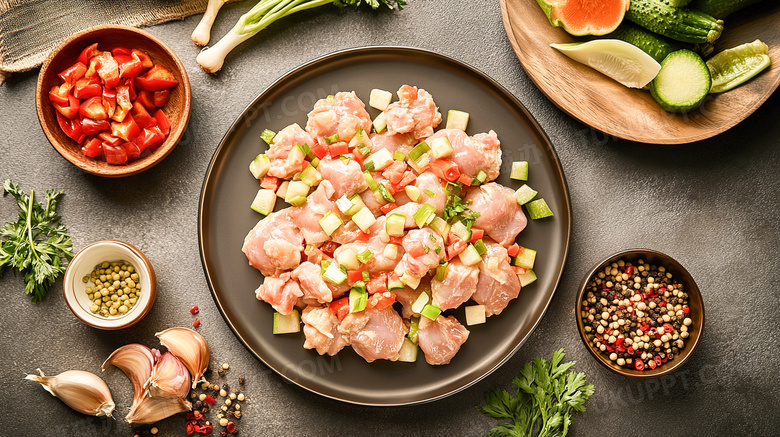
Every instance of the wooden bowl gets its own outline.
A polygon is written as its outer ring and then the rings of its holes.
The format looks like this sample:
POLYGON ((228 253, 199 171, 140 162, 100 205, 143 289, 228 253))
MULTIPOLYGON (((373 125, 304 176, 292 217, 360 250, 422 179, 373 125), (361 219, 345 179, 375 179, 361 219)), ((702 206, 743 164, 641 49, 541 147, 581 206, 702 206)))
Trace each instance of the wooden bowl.
POLYGON ((91 244, 81 249, 69 263, 63 279, 63 292, 66 304, 76 317, 84 323, 95 328, 105 330, 117 330, 132 326, 145 317, 151 309, 156 299, 156 275, 151 263, 141 251, 128 243, 116 240, 103 240, 91 244), (125 314, 105 317, 94 314, 89 310, 92 304, 85 290, 87 286, 92 285, 83 282, 82 278, 89 275, 97 264, 105 262, 121 261, 129 262, 140 276, 138 281, 141 285, 141 291, 136 304, 125 314))
POLYGON ((43 64, 39 74, 36 92, 36 104, 38 116, 42 129, 55 150, 74 165, 89 173, 106 177, 122 177, 137 174, 159 163, 170 153, 181 139, 188 124, 191 107, 191 95, 190 84, 185 68, 175 53, 158 38, 144 31, 132 27, 117 25, 100 25, 77 33, 63 41, 49 56, 43 64), (171 124, 170 132, 164 143, 149 155, 130 162, 125 165, 110 165, 103 160, 84 156, 81 152, 80 145, 65 135, 58 123, 55 109, 49 101, 48 91, 62 82, 57 75, 75 63, 82 50, 89 45, 97 41, 99 50, 108 51, 118 46, 143 50, 151 57, 154 63, 158 63, 167 68, 178 80, 179 84, 171 90, 169 100, 163 108, 171 124))
POLYGON ((670 373, 680 368, 689 359, 699 342, 704 328, 705 318, 703 300, 699 288, 690 274, 681 264, 671 257, 663 253, 647 249, 630 249, 612 255, 596 265, 585 277, 580 287, 575 304, 575 317, 581 339, 592 356, 604 366, 614 372, 626 376, 636 378, 656 378, 670 373), (673 360, 662 364, 655 369, 636 370, 632 368, 622 367, 611 361, 606 354, 596 349, 587 337, 581 316, 582 302, 585 298, 588 283, 601 271, 612 263, 622 259, 636 265, 639 259, 644 260, 645 264, 664 266, 668 272, 672 273, 674 280, 683 285, 688 297, 688 305, 691 311, 688 316, 693 320, 689 328, 689 336, 685 343, 684 348, 673 360))

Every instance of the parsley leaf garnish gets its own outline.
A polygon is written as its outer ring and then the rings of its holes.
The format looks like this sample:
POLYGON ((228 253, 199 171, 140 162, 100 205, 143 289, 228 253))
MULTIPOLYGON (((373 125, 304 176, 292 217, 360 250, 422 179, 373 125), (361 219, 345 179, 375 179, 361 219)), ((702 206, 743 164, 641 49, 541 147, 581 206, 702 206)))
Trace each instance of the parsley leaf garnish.
POLYGON ((3 195, 10 194, 16 199, 19 210, 19 219, 15 222, 6 224, 0 231, 0 276, 10 266, 23 273, 26 284, 25 291, 34 303, 41 301, 49 288, 64 271, 68 260, 73 257, 71 240, 64 225, 60 222, 61 218, 56 212, 57 199, 63 193, 48 190, 45 204, 35 202, 33 189, 29 195, 19 190, 18 186, 7 179, 3 186, 3 195))
POLYGON ((453 224, 456 219, 462 221, 468 230, 470 230, 475 221, 481 214, 468 208, 469 203, 464 203, 462 198, 458 195, 461 191, 460 183, 456 184, 448 182, 447 187, 447 197, 443 214, 445 220, 453 224))
POLYGON ((593 384, 585 385, 585 374, 569 370, 576 362, 561 363, 566 354, 562 349, 554 352, 552 361, 548 362, 537 356, 532 363, 526 363, 521 372, 511 383, 517 388, 514 396, 502 389, 495 389, 485 394, 485 404, 478 406, 478 410, 484 415, 499 419, 510 419, 511 423, 504 422, 493 428, 488 434, 489 436, 530 437, 534 435, 540 437, 562 437, 566 435, 572 422, 572 416, 575 411, 583 413, 585 403, 595 391, 593 384))

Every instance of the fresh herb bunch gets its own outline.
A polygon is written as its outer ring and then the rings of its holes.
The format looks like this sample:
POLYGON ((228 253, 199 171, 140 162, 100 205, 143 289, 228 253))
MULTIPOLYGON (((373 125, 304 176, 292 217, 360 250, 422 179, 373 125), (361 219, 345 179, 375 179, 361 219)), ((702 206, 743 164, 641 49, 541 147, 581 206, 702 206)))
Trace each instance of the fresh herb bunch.
POLYGON ((489 432, 488 436, 562 437, 566 435, 572 422, 572 416, 575 411, 581 412, 585 410, 584 404, 594 392, 594 386, 590 384, 586 385, 584 373, 569 371, 576 361, 561 364, 566 353, 561 349, 554 352, 552 361, 548 362, 537 356, 532 363, 525 363, 520 376, 511 381, 517 390, 514 396, 502 389, 496 389, 486 394, 485 404, 478 407, 479 411, 487 416, 499 419, 511 419, 513 423, 501 423, 489 432))
POLYGON ((447 197, 443 214, 444 219, 454 224, 455 220, 461 220, 468 230, 470 230, 476 220, 481 214, 468 208, 469 203, 464 203, 462 198, 460 196, 462 188, 462 184, 460 182, 456 183, 448 182, 446 186, 447 190, 447 197))
POLYGON ((35 202, 33 189, 28 195, 20 190, 10 179, 6 179, 3 186, 3 195, 10 194, 16 199, 19 209, 19 219, 15 222, 6 224, 0 231, 0 276, 10 265, 24 274, 26 284, 25 291, 34 303, 41 301, 45 296, 48 289, 64 271, 68 260, 73 257, 71 240, 64 225, 60 222, 61 218, 56 212, 57 199, 64 192, 51 190, 47 191, 47 199, 45 204, 35 202))

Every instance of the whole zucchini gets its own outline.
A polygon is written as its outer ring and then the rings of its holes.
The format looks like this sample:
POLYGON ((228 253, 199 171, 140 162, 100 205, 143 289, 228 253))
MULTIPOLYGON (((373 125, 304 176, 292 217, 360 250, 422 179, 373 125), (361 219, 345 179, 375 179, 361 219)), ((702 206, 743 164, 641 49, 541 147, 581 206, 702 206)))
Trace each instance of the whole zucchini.
POLYGON ((687 8, 676 8, 661 0, 631 0, 629 9, 624 16, 631 21, 649 30, 678 41, 693 43, 712 43, 720 36, 723 30, 723 21, 701 12, 687 8))
POLYGON ((718 19, 722 19, 734 12, 760 2, 762 0, 694 0, 689 6, 693 9, 700 11, 718 19))
POLYGON ((604 36, 606 38, 612 38, 622 40, 638 47, 660 63, 671 53, 683 49, 687 49, 695 52, 704 57, 712 53, 714 46, 712 43, 686 43, 672 40, 635 25, 631 22, 625 21, 613 32, 604 36))

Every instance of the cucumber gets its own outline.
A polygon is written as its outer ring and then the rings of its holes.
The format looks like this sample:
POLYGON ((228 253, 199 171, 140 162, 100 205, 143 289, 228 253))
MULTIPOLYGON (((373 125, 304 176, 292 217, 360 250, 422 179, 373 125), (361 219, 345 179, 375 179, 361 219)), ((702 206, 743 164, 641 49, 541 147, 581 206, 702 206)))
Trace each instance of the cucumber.
POLYGON ((487 174, 482 170, 480 170, 476 176, 474 178, 472 182, 472 185, 480 185, 484 183, 487 179, 487 174))
POLYGON ((419 317, 413 317, 410 321, 410 327, 408 335, 408 339, 412 342, 416 344, 418 343, 419 323, 419 317))
POLYGON ((336 262, 331 262, 326 268, 322 275, 326 279, 331 282, 335 284, 339 284, 344 283, 347 279, 347 274, 342 270, 340 265, 336 262))
POLYGON ((482 260, 481 256, 473 244, 469 244, 463 252, 458 255, 461 262, 464 266, 470 266, 478 264, 482 260))
POLYGON ((378 89, 372 89, 370 93, 369 106, 382 111, 386 110, 392 100, 392 93, 384 90, 378 89))
POLYGON ((711 86, 711 77, 709 69, 700 56, 690 50, 680 50, 671 54, 663 61, 661 70, 649 86, 652 97, 668 112, 685 112, 696 108, 708 94, 711 86))
POLYGON ((405 271, 399 279, 408 287, 416 290, 419 285, 421 281, 421 277, 414 276, 405 271))
POLYGON ((405 286, 401 280, 395 275, 390 275, 388 278, 388 291, 392 291, 400 289, 403 289, 405 286))
POLYGON ((518 275, 521 285, 521 287, 524 287, 536 281, 537 277, 535 273, 532 269, 527 269, 525 273, 518 275))
POLYGON ((381 112, 373 121, 373 125, 376 133, 380 133, 384 131, 386 129, 387 125, 386 118, 384 112, 381 112))
POLYGON ((301 181, 310 187, 313 187, 317 185, 323 180, 322 175, 318 172, 314 166, 309 165, 302 171, 299 176, 301 181))
POLYGON ((631 0, 629 9, 624 16, 629 20, 649 30, 679 41, 694 43, 712 43, 720 36, 723 30, 723 21, 702 12, 687 8, 676 8, 669 5, 663 0, 631 0))
POLYGON ((288 203, 294 206, 298 206, 304 203, 308 194, 310 188, 307 184, 302 181, 290 181, 284 196, 284 200, 288 203))
POLYGON ((267 173, 271 167, 269 158, 264 154, 258 154, 255 158, 250 164, 249 169, 251 173, 256 179, 260 179, 264 177, 267 173))
POLYGON ((677 7, 683 7, 688 5, 691 1, 692 0, 666 0, 666 1, 670 6, 677 7))
POLYGON ((441 283, 444 279, 446 275, 448 268, 448 263, 443 263, 445 264, 440 264, 436 269, 435 279, 441 283))
POLYGON ((414 314, 420 314, 425 306, 429 303, 429 296, 427 292, 422 292, 415 301, 412 305, 411 308, 414 314))
POLYGON ((445 243, 450 230, 450 226, 445 220, 440 217, 436 216, 432 220, 429 225, 432 229, 444 238, 445 238, 445 243))
POLYGON ((453 148, 449 140, 446 136, 442 136, 433 140, 430 145, 431 153, 434 159, 445 158, 451 156, 453 152, 453 148))
POLYGON ((275 206, 276 196, 275 192, 271 190, 261 188, 258 191, 250 207, 253 210, 261 214, 266 215, 270 214, 273 210, 275 206))
POLYGON ((356 224, 364 233, 368 233, 369 230, 373 224, 377 221, 373 214, 368 208, 369 207, 364 207, 352 216, 352 219, 356 224))
POLYGON ((261 133, 260 137, 265 143, 270 145, 272 142, 276 134, 275 132, 268 129, 264 129, 261 133))
POLYGON ((527 185, 523 185, 515 192, 515 196, 516 200, 519 205, 523 205, 531 201, 537 194, 537 192, 527 185))
POLYGON ((544 199, 542 198, 530 202, 525 205, 531 219, 535 220, 543 218, 550 217, 554 215, 544 199))
MULTIPOLYGON (((373 253, 368 249, 365 249, 365 250, 358 254, 356 254, 356 258, 359 262, 363 264, 367 264, 373 257, 373 253)), ((358 266, 356 268, 352 270, 357 270, 358 266)))
POLYGON ((685 48, 696 52, 702 56, 706 56, 713 52, 714 44, 710 43, 686 43, 678 41, 674 41, 626 21, 621 24, 619 28, 605 37, 610 38, 619 39, 636 46, 648 54, 660 63, 672 52, 685 48))
POLYGON ((402 362, 415 362, 417 358, 418 352, 418 346, 408 338, 405 338, 399 351, 399 355, 397 361, 402 362))
POLYGON ((404 235, 404 229, 406 218, 406 216, 401 214, 391 214, 386 220, 386 231, 389 236, 394 237, 400 237, 404 235))
POLYGON ((366 160, 364 166, 367 170, 380 171, 384 169, 393 162, 393 157, 388 150, 383 148, 376 152, 370 155, 366 160))
POLYGON ((484 305, 475 305, 466 307, 465 308, 466 324, 469 325, 483 324, 486 320, 486 310, 484 305))
POLYGON ((526 181, 528 180, 528 175, 529 165, 527 161, 517 161, 512 163, 512 167, 510 175, 511 180, 512 179, 526 181))
POLYGON ((689 6, 693 9, 700 11, 718 19, 722 19, 735 12, 746 7, 759 3, 762 0, 694 0, 689 6))
POLYGON ((441 312, 441 308, 435 305, 431 304, 426 304, 423 308, 420 313, 421 315, 430 319, 431 320, 435 320, 439 316, 441 312))
POLYGON ((465 131, 467 127, 469 119, 469 113, 463 111, 455 110, 449 110, 447 116, 446 129, 459 129, 465 131))
POLYGON ((527 248, 523 248, 521 252, 517 255, 514 261, 514 265, 527 269, 531 269, 533 268, 537 252, 535 250, 527 248))
POLYGON ((344 222, 334 213, 329 211, 319 220, 319 224, 323 231, 330 237, 344 222))
POLYGON ((293 310, 291 314, 284 315, 275 311, 273 318, 273 334, 283 334, 300 332, 300 314, 298 310, 293 310))

